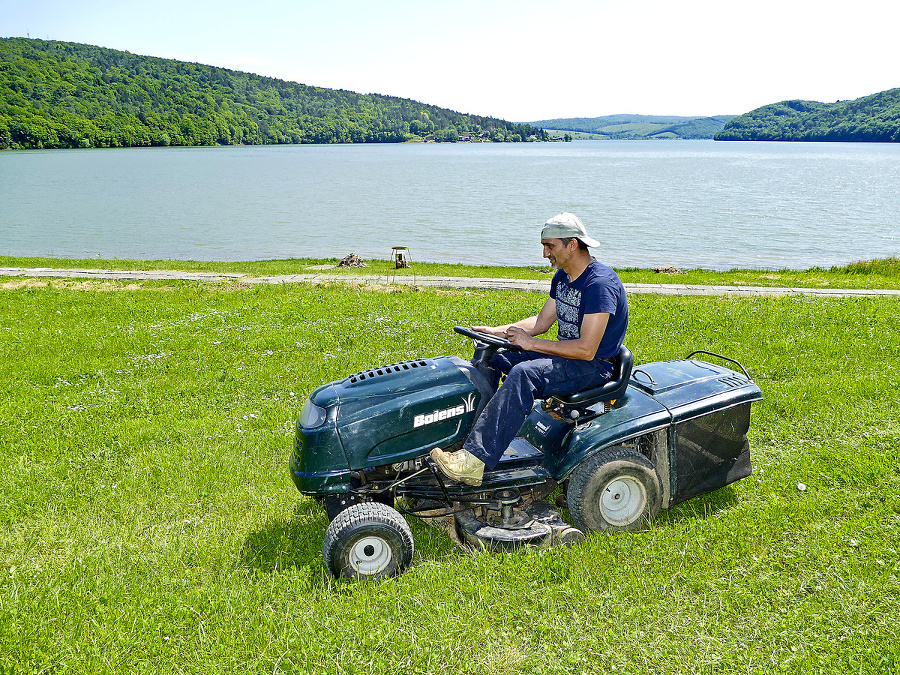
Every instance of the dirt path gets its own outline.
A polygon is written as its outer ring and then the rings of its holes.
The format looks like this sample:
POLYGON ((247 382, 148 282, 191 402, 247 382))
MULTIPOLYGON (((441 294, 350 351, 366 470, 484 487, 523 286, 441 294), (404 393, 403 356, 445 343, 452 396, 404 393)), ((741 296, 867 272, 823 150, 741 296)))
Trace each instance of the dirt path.
MULTIPOLYGON (((92 269, 0 268, 0 277, 14 278, 18 280, 44 278, 87 279, 106 282, 111 281, 184 280, 204 282, 228 282, 246 284, 327 283, 343 282, 364 285, 385 285, 392 284, 455 289, 483 289, 549 292, 550 280, 413 276, 409 275, 393 276, 334 274, 320 273, 256 277, 241 273, 209 273, 160 270, 154 271, 124 271, 92 269)), ((819 297, 867 297, 900 296, 900 289, 848 289, 698 285, 664 283, 658 284, 645 284, 625 283, 625 289, 631 294, 692 295, 721 296, 772 296, 799 295, 819 297)), ((8 287, 14 281, 2 285, 8 287)))

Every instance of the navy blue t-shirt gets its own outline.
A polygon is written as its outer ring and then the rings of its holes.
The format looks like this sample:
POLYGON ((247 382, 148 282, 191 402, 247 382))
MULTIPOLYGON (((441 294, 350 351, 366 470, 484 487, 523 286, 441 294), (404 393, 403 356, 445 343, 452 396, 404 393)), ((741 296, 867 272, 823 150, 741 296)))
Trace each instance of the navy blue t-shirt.
POLYGON ((610 313, 609 321, 594 359, 608 359, 614 357, 623 343, 628 323, 628 307, 625 289, 617 274, 609 267, 592 258, 591 263, 574 282, 569 282, 567 273, 561 269, 556 272, 551 282, 550 297, 555 299, 556 303, 559 341, 580 338, 580 328, 585 314, 610 313))

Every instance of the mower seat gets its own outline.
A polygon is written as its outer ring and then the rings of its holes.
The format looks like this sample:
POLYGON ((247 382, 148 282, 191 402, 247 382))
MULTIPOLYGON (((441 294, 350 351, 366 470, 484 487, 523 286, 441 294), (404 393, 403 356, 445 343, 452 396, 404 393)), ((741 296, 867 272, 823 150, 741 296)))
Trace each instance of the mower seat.
POLYGON ((613 373, 611 379, 599 387, 583 390, 572 394, 551 396, 543 402, 544 409, 556 412, 562 417, 577 418, 581 416, 578 411, 582 411, 597 403, 613 401, 622 397, 627 389, 634 362, 633 353, 623 345, 613 360, 613 373))

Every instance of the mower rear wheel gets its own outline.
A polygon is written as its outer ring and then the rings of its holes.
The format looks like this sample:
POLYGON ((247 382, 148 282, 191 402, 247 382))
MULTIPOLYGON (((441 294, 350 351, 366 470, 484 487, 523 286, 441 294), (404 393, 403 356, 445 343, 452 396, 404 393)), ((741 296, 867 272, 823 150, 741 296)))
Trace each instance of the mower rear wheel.
POLYGON ((379 502, 361 502, 353 505, 340 512, 327 528, 323 546, 323 559, 328 570, 337 578, 360 579, 377 579, 397 575, 406 569, 412 560, 414 547, 412 534, 408 524, 401 514, 391 507, 379 502))
POLYGON ((568 485, 567 500, 569 510, 576 524, 581 530, 596 531, 626 532, 638 530, 654 519, 660 510, 662 498, 662 482, 656 469, 651 461, 638 452, 621 446, 614 446, 595 455, 577 467, 568 485))

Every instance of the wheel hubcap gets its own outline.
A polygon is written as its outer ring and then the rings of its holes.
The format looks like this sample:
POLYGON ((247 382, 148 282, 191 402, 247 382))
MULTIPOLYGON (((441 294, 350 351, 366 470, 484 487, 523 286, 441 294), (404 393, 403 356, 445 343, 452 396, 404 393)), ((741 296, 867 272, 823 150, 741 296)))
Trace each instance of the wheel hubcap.
POLYGON ((646 489, 641 482, 634 478, 627 476, 622 476, 611 481, 606 485, 601 498, 601 510, 604 517, 611 525, 621 526, 630 524, 636 521, 643 512, 647 499, 646 489))
POLYGON ((369 536, 361 539, 354 545, 350 554, 350 563, 352 567, 359 575, 366 576, 376 574, 386 569, 392 559, 392 551, 388 542, 379 537, 369 536))

